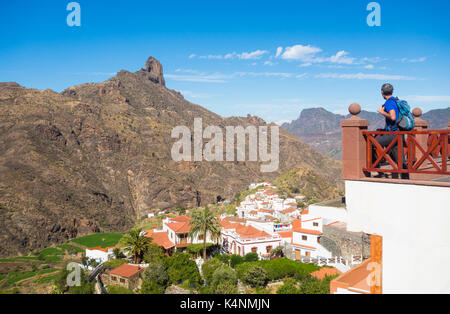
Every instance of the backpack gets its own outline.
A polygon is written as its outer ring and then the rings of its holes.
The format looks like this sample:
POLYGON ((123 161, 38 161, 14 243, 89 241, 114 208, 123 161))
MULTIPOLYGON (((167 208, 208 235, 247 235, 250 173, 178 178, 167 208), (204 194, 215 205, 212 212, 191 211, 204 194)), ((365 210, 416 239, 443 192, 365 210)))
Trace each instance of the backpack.
POLYGON ((415 127, 415 123, 414 118, 411 112, 410 107, 407 101, 396 98, 395 101, 398 107, 399 116, 397 120, 396 119, 396 123, 402 131, 410 131, 414 129, 415 127))

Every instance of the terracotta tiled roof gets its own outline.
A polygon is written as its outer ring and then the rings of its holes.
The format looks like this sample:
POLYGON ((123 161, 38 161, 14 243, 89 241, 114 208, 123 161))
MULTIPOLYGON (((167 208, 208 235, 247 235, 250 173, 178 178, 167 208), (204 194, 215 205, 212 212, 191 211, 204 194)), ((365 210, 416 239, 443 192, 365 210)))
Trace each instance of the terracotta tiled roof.
POLYGON ((189 232, 191 227, 190 222, 190 221, 186 222, 183 222, 167 223, 166 226, 171 229, 177 233, 185 233, 189 232))
POLYGON ((188 222, 192 220, 192 218, 182 215, 183 216, 179 216, 174 218, 168 218, 172 221, 179 222, 188 222))
POLYGON ((373 260, 369 259, 356 267, 345 273, 331 282, 331 287, 332 293, 337 291, 332 291, 338 288, 349 289, 347 290, 351 291, 368 294, 370 293, 370 289, 367 278, 371 275, 373 270, 369 265, 373 260))
POLYGON ((110 272, 111 275, 115 275, 126 278, 130 278, 132 277, 144 269, 143 267, 128 264, 124 264, 120 266, 111 271, 110 272))
POLYGON ((302 228, 302 223, 301 219, 297 219, 293 221, 293 228, 292 228, 294 232, 304 233, 309 234, 318 235, 322 235, 323 233, 319 231, 315 230, 307 229, 302 228))
POLYGON ((278 232, 279 235, 283 238, 292 238, 293 233, 292 231, 288 231, 286 232, 278 232))
POLYGON ((324 276, 330 276, 341 275, 342 273, 337 269, 335 268, 325 267, 318 270, 314 272, 310 275, 320 280, 324 278, 326 277, 324 276))
POLYGON ((167 250, 175 246, 175 244, 171 241, 170 241, 168 236, 168 232, 160 232, 146 231, 146 236, 152 238, 154 243, 162 247, 167 250))
POLYGON ((107 253, 109 252, 109 249, 113 249, 115 247, 111 247, 103 248, 100 246, 91 248, 87 249, 89 250, 96 250, 101 251, 107 253))
POLYGON ((271 235, 263 231, 257 229, 251 226, 246 226, 239 223, 232 223, 222 220, 220 221, 219 221, 223 228, 228 229, 234 229, 236 233, 238 233, 241 237, 246 238, 247 238, 271 237, 269 236, 271 235))
POLYGON ((291 207, 289 208, 288 208, 284 210, 281 211, 281 213, 285 214, 289 214, 294 212, 298 209, 296 208, 291 207))

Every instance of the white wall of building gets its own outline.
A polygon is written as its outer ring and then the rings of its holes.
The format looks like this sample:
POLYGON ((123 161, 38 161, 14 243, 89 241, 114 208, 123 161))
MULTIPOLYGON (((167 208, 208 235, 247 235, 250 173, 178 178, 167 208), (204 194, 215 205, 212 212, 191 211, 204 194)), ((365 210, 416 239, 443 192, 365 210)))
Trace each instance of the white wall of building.
POLYGON ((99 250, 94 249, 94 250, 87 249, 85 250, 87 259, 91 259, 95 260, 99 263, 103 263, 108 261, 114 256, 112 247, 107 251, 109 252, 106 252, 99 250))
POLYGON ((347 222, 347 212, 346 208, 331 207, 327 206, 314 205, 310 205, 309 207, 309 211, 311 215, 313 215, 321 217, 324 219, 324 223, 327 224, 338 221, 343 222, 347 222))
POLYGON ((382 267, 383 293, 450 293, 450 238, 450 187, 446 187, 355 181, 346 181, 346 199, 348 215, 348 231, 363 232, 383 236, 383 263, 382 267))

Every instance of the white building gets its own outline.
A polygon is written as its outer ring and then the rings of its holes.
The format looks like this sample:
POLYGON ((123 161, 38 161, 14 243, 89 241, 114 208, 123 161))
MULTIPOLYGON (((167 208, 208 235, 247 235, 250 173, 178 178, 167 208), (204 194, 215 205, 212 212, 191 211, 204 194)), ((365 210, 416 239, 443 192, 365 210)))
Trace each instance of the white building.
POLYGON ((98 263, 100 264, 108 261, 112 258, 114 257, 114 252, 113 254, 114 248, 112 247, 105 248, 99 247, 93 247, 95 248, 90 248, 85 250, 86 258, 90 260, 94 260, 98 263))
POLYGON ((300 261, 303 257, 314 258, 322 257, 325 258, 331 258, 333 254, 323 247, 320 243, 320 239, 323 234, 323 227, 322 218, 310 214, 306 211, 301 215, 301 219, 297 219, 293 221, 292 235, 292 239, 291 243, 295 252, 295 259, 300 261))
POLYGON ((281 245, 281 237, 275 233, 271 234, 265 231, 260 230, 252 226, 239 223, 233 223, 225 220, 221 220, 222 230, 221 243, 224 251, 230 254, 235 254, 243 256, 249 253, 257 253, 260 258, 269 258, 271 250, 281 245))

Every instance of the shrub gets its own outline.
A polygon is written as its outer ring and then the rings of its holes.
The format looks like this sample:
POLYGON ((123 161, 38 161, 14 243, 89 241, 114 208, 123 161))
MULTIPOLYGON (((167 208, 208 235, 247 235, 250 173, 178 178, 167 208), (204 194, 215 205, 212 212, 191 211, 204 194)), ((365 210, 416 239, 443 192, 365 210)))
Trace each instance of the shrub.
POLYGON ((295 280, 286 280, 283 285, 278 288, 276 292, 278 294, 297 294, 300 292, 296 285, 296 284, 295 280))
POLYGON ((168 258, 164 253, 163 249, 161 247, 154 243, 152 243, 144 255, 144 259, 145 263, 151 263, 155 261, 161 261, 165 263, 167 266, 167 262, 168 258))
POLYGON ((169 280, 169 276, 167 271, 167 267, 163 262, 157 261, 153 261, 155 262, 149 263, 149 266, 145 269, 144 274, 144 280, 151 281, 162 287, 166 288, 168 284, 169 280))
POLYGON ((236 272, 230 267, 225 265, 215 270, 212 276, 211 281, 211 289, 213 293, 218 294, 231 294, 236 293, 237 289, 237 281, 238 283, 236 272))
POLYGON ((146 280, 143 281, 141 288, 141 293, 144 294, 163 294, 165 290, 165 287, 160 285, 157 283, 151 280, 146 279, 146 280))
POLYGON ((224 264, 228 266, 230 265, 231 256, 227 254, 218 254, 214 257, 220 260, 224 264))
POLYGON ((327 277, 321 280, 319 280, 311 276, 309 276, 301 282, 300 293, 303 294, 329 294, 330 292, 330 282, 333 277, 327 277))
POLYGON ((246 254, 244 258, 244 262, 254 262, 259 260, 259 257, 257 253, 252 253, 254 252, 246 254))
POLYGON ((171 283, 178 284, 184 281, 189 280, 191 284, 196 285, 201 283, 201 277, 198 270, 196 263, 190 259, 188 254, 184 253, 177 253, 169 259, 169 265, 168 269, 169 279, 171 283))
POLYGON ((131 290, 120 286, 108 286, 107 289, 108 294, 113 294, 124 295, 129 294, 133 294, 135 293, 131 290))
POLYGON ((230 261, 230 266, 234 268, 238 265, 244 262, 243 256, 242 258, 240 255, 238 255, 235 254, 231 256, 230 261))
POLYGON ((262 287, 266 286, 268 281, 268 277, 267 273, 262 267, 255 265, 251 265, 248 269, 248 271, 244 274, 242 279, 244 283, 252 287, 262 287))
POLYGON ((217 258, 213 258, 203 263, 202 268, 202 274, 204 279, 207 283, 211 283, 212 276, 215 271, 216 270, 223 265, 222 261, 217 258))

